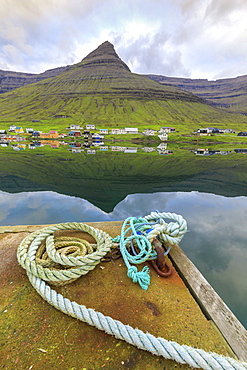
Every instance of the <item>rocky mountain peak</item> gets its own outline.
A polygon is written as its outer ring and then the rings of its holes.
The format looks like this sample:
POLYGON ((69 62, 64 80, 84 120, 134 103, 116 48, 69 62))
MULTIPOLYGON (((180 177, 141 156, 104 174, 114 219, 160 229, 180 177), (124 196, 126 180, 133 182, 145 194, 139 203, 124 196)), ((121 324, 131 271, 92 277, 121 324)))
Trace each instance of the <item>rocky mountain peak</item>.
POLYGON ((97 65, 104 66, 110 66, 111 68, 116 67, 119 69, 130 71, 129 67, 122 61, 116 52, 113 45, 108 41, 106 41, 100 45, 93 51, 88 54, 81 62, 76 65, 79 66, 88 67, 97 65))
POLYGON ((114 48, 113 44, 112 44, 108 41, 106 41, 100 45, 93 51, 88 54, 84 59, 89 58, 98 57, 102 57, 102 55, 109 55, 113 56, 117 58, 119 58, 114 48))

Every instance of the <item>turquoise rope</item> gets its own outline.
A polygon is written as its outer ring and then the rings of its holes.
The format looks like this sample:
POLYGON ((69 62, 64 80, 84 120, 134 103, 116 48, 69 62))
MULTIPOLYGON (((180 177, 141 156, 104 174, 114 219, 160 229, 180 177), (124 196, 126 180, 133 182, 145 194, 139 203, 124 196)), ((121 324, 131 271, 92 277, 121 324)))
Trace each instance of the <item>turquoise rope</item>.
MULTIPOLYGON (((127 276, 131 278, 135 282, 139 283, 142 289, 147 290, 150 283, 149 267, 145 266, 141 271, 138 271, 137 267, 132 265, 140 264, 148 260, 155 259, 157 258, 157 254, 151 243, 157 236, 161 242, 178 243, 181 239, 187 230, 187 226, 186 222, 182 217, 175 214, 167 213, 159 213, 158 211, 153 213, 149 216, 143 217, 130 217, 125 220, 122 227, 120 236, 119 236, 111 240, 114 242, 119 243, 120 251, 127 268, 127 276), (178 222, 167 224, 164 220, 164 218, 168 218, 176 220, 178 222)), ((167 251, 164 255, 169 254, 170 246, 167 251)))
POLYGON ((120 242, 120 251, 127 268, 127 276, 132 279, 132 281, 139 284, 143 290, 147 290, 150 284, 149 268, 146 266, 140 271, 138 271, 137 267, 130 264, 140 264, 146 261, 150 258, 154 258, 154 253, 152 245, 145 235, 145 230, 150 229, 150 225, 153 223, 147 223, 146 219, 142 218, 128 217, 124 222, 122 227, 121 232, 120 238, 116 239, 120 242), (128 252, 128 246, 133 240, 136 243, 138 248, 138 252, 135 256, 128 252))

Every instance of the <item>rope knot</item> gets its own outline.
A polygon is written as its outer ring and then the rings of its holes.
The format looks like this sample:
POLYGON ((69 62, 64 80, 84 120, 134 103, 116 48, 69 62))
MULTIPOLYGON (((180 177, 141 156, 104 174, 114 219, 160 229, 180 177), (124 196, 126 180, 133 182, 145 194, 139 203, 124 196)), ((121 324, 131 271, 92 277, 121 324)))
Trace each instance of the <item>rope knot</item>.
POLYGON ((148 266, 146 266, 140 271, 138 271, 136 266, 130 266, 128 269, 127 276, 132 279, 133 282, 135 283, 139 283, 142 289, 147 290, 150 284, 150 279, 149 270, 148 266))
POLYGON ((187 231, 187 223, 182 216, 174 213, 164 213, 166 212, 161 213, 157 211, 155 212, 151 212, 151 214, 144 217, 148 222, 156 222, 156 225, 153 226, 154 230, 148 236, 149 240, 153 240, 151 239, 158 236, 161 242, 172 244, 171 245, 179 243, 187 231), (174 220, 175 222, 166 223, 165 220, 174 220))

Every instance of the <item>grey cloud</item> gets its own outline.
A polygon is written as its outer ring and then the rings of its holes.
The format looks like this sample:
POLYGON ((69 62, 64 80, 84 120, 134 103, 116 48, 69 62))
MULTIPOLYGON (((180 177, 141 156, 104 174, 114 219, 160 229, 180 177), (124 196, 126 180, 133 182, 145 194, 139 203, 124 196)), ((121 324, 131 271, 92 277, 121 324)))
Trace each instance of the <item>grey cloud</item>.
POLYGON ((55 66, 59 66, 75 62, 76 57, 74 53, 75 48, 78 41, 85 42, 90 30, 89 23, 89 16, 97 7, 100 3, 100 0, 85 1, 73 0, 63 3, 53 0, 43 0, 42 2, 25 0, 18 2, 14 0, 2 0, 1 5, 0 40, 1 44, 0 61, 1 65, 7 69, 12 66, 16 65, 19 70, 31 71, 40 64, 55 66))
POLYGON ((122 38, 118 35, 114 37, 113 41, 122 58, 131 67, 132 65, 132 72, 141 73, 153 73, 167 75, 181 76, 190 74, 189 70, 183 65, 181 51, 174 45, 170 45, 171 35, 163 30, 154 34, 150 34, 142 36, 135 40, 134 41, 130 40, 127 46, 123 46, 122 38))
POLYGON ((101 43, 108 39, 115 44, 117 52, 126 63, 135 68, 134 72, 141 73, 150 73, 190 77, 195 70, 197 74, 225 77, 230 77, 234 75, 246 74, 246 65, 247 51, 243 46, 247 35, 243 30, 243 25, 238 29, 239 25, 234 23, 235 15, 245 17, 247 10, 247 4, 245 0, 177 0, 120 0, 72 0, 68 1, 48 0, 0 0, 0 68, 29 72, 41 72, 47 69, 78 62, 101 43), (216 26, 229 28, 229 37, 217 38, 216 26), (145 30, 141 36, 138 30, 139 24, 145 30))
POLYGON ((220 21, 225 22, 229 22, 229 17, 235 10, 240 11, 247 10, 247 4, 245 0, 234 0, 236 1, 228 0, 207 0, 205 1, 209 4, 208 5, 205 12, 205 18, 207 18, 211 20, 211 22, 215 22, 220 21))

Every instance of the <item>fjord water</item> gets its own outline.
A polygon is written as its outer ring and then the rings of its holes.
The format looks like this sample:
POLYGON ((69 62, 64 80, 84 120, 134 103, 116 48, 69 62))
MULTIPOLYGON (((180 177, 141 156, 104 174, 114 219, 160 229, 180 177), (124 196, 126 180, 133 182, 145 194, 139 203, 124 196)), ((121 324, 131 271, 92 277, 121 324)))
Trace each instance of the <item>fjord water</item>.
MULTIPOLYGON (((15 153, 8 152, 8 166, 0 165, 1 182, 0 203, 0 225, 45 224, 72 221, 88 222, 99 221, 122 220, 129 216, 143 216, 155 210, 162 212, 174 212, 183 216, 188 221, 188 232, 180 243, 181 247, 243 324, 247 327, 247 292, 246 277, 247 253, 246 242, 247 238, 246 217, 247 202, 246 191, 246 173, 247 157, 234 152, 224 155, 196 156, 189 150, 174 149, 172 155, 159 155, 157 153, 141 154, 107 153, 100 152, 93 155, 82 153, 73 155, 62 150, 55 154, 51 151, 43 152, 41 157, 27 151, 15 153)), ((4 149, 0 152, 4 156, 4 149)))

